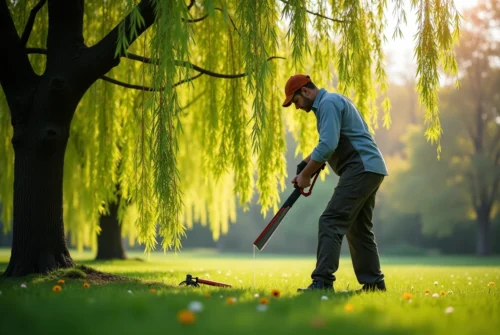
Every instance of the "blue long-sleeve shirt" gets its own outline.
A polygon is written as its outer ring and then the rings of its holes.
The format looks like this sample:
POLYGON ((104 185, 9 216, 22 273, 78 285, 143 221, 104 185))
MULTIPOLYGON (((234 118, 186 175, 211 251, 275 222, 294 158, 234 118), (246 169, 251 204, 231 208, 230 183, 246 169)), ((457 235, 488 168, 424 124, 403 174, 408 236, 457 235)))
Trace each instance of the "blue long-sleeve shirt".
POLYGON ((371 134, 366 123, 359 112, 350 100, 340 94, 327 92, 323 87, 319 92, 314 101, 312 108, 317 120, 317 127, 319 134, 319 142, 311 154, 311 159, 318 162, 323 162, 327 161, 337 175, 341 175, 346 168, 351 168, 361 172, 372 172, 387 176, 388 172, 384 159, 371 134))

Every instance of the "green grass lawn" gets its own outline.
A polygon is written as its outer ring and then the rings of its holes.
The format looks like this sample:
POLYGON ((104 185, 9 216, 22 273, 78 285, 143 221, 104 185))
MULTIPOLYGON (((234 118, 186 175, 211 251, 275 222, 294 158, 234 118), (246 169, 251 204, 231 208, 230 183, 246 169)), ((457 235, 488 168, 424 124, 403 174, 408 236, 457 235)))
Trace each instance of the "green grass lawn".
MULTIPOLYGON (((58 278, 37 276, 15 279, 0 278, 0 334, 252 334, 497 334, 500 327, 500 258, 477 259, 472 257, 381 258, 388 288, 386 293, 353 294, 353 290, 360 287, 355 278, 349 258, 343 258, 337 276, 336 293, 327 295, 319 293, 297 294, 296 289, 310 284, 310 273, 315 263, 314 257, 281 257, 258 254, 255 261, 252 255, 221 255, 211 252, 198 251, 175 254, 154 253, 149 260, 141 253, 128 253, 129 257, 139 257, 145 260, 94 262, 90 253, 71 252, 77 262, 105 272, 130 277, 133 281, 98 284, 90 282, 90 288, 83 288, 85 279, 64 278, 61 292, 52 292, 58 278), (232 284, 231 289, 210 287, 190 288, 177 286, 187 273, 206 279, 232 284), (179 322, 178 313, 196 301, 202 303, 203 311, 196 312, 193 324, 184 325, 179 322), (263 297, 270 299, 267 308, 259 306, 259 300, 263 297), (280 298, 270 297, 273 289, 279 290, 280 298), (411 293, 411 301, 404 298, 404 293, 411 293), (431 296, 442 291, 447 294, 436 297, 431 296), (228 298, 235 297, 236 303, 228 303, 228 298), (487 286, 494 281, 496 286, 487 286)), ((9 257, 9 250, 0 250, 0 272, 5 270, 9 257)))

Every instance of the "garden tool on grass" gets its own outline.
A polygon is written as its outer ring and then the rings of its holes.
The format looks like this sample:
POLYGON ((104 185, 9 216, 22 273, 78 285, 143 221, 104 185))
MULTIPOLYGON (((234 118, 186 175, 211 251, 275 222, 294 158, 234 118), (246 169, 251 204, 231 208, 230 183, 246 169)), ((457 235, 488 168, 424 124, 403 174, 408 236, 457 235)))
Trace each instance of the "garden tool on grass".
POLYGON ((312 174, 313 180, 308 192, 304 192, 304 189, 300 188, 296 188, 288 198, 273 218, 253 243, 254 247, 255 245, 259 251, 262 251, 276 230, 287 213, 291 208, 297 199, 302 195, 306 197, 310 196, 312 192, 313 187, 321 170, 323 170, 325 166, 325 163, 319 169, 312 174))
POLYGON ((182 281, 179 285, 185 284, 186 286, 190 286, 199 287, 199 284, 203 284, 211 286, 224 287, 231 287, 231 285, 223 283, 212 281, 207 280, 196 277, 193 278, 191 274, 187 274, 186 279, 187 280, 182 281))

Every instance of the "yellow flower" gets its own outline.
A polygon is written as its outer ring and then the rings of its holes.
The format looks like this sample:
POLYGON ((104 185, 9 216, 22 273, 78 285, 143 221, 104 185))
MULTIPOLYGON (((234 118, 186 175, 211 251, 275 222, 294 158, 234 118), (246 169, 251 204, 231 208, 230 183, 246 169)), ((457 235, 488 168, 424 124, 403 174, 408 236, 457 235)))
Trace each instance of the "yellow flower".
POLYGON ((491 287, 495 285, 495 283, 493 282, 491 282, 487 284, 489 285, 487 286, 491 287))
POLYGON ((440 291, 440 295, 444 295, 442 296, 446 295, 446 292, 445 291, 440 291))
POLYGON ((407 300, 411 300, 412 298, 412 294, 407 292, 406 291, 403 295, 403 298, 407 300))
POLYGON ((152 288, 148 291, 151 293, 156 293, 156 290, 153 288, 152 288))
POLYGON ((265 297, 263 297, 259 300, 259 304, 268 305, 269 303, 269 299, 265 297))
POLYGON ((179 312, 177 315, 178 322, 185 325, 194 323, 196 319, 195 313, 191 311, 185 309, 180 311, 179 312))
POLYGON ((209 297, 211 296, 209 292, 206 292, 204 296, 208 298, 209 297))
POLYGON ((226 299, 226 303, 231 305, 236 303, 236 298, 234 297, 229 297, 226 299))
POLYGON ((425 292, 427 294, 429 294, 431 291, 428 289, 426 289, 425 292))
POLYGON ((271 293, 271 295, 275 298, 279 298, 281 294, 279 290, 277 289, 273 289, 271 293))
POLYGON ((90 288, 90 284, 86 283, 84 283, 83 286, 85 288, 90 288))
POLYGON ((352 311, 354 310, 354 306, 350 304, 346 304, 344 307, 345 311, 352 311))
POLYGON ((52 289, 53 292, 60 292, 62 289, 63 288, 59 285, 54 285, 52 289))
POLYGON ((61 285, 65 284, 65 281, 61 279, 59 281, 58 279, 58 284, 61 285))

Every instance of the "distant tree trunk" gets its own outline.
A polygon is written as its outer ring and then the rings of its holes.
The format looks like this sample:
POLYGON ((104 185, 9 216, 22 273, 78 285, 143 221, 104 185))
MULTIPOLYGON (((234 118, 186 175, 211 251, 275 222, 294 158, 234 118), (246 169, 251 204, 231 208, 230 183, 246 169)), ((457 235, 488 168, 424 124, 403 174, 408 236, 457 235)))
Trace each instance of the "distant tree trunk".
POLYGON ((486 256, 490 254, 489 240, 490 220, 489 216, 491 211, 483 208, 478 211, 477 223, 478 223, 477 229, 476 250, 476 256, 486 256))
POLYGON ((126 257, 121 234, 121 225, 118 221, 118 205, 114 203, 110 203, 110 211, 109 215, 101 215, 100 222, 101 231, 97 238, 97 253, 96 260, 126 259, 126 257))

